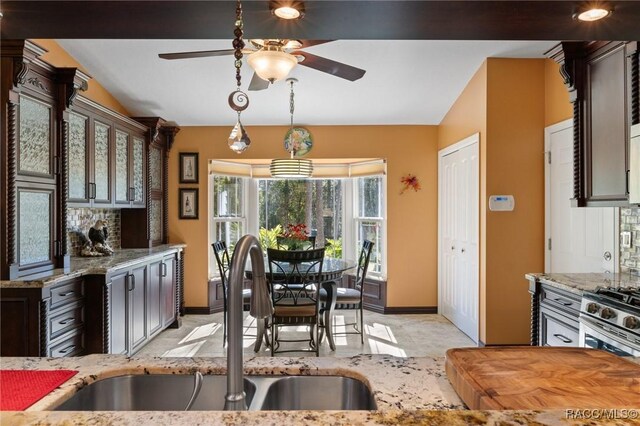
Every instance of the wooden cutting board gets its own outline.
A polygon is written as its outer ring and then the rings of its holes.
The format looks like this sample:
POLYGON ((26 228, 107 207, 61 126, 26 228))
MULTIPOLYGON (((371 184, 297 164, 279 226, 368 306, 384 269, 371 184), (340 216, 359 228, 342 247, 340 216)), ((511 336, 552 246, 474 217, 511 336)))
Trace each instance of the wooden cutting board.
POLYGON ((640 365, 604 351, 584 348, 528 347, 497 347, 493 348, 471 348, 449 349, 446 354, 446 373, 456 392, 470 409, 534 409, 640 408, 640 365))

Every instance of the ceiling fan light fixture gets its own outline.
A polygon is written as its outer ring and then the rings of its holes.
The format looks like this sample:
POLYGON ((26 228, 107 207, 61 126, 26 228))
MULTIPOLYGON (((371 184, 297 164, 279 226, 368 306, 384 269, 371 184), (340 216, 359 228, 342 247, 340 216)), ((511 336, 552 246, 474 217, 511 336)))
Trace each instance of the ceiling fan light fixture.
POLYGON ((247 60, 249 64, 254 70, 259 77, 272 83, 279 80, 286 78, 288 75, 298 62, 295 56, 292 55, 279 50, 260 50, 249 55, 247 60))
POLYGON ((304 2, 302 1, 271 0, 269 3, 269 7, 272 13, 279 18, 287 20, 300 19, 304 17, 305 9, 304 2))
POLYGON ((587 22, 592 22, 600 20, 605 18, 611 15, 613 11, 612 8, 602 4, 591 4, 593 5, 586 6, 579 9, 573 14, 573 18, 580 21, 587 22))

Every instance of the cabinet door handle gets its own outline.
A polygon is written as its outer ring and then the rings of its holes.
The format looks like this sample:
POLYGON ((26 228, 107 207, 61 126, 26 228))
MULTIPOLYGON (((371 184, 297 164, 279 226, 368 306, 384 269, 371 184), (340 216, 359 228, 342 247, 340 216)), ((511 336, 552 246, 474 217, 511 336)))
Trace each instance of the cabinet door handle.
POLYGON ((75 321, 75 318, 70 318, 63 320, 59 321, 60 326, 61 325, 65 325, 69 323, 71 323, 75 321))
POLYGON ((131 289, 132 291, 135 290, 136 284, 136 278, 134 274, 129 275, 131 276, 132 285, 132 289, 131 289))
POLYGON ((134 201, 135 189, 134 187, 130 187, 129 190, 128 197, 128 201, 134 201))
POLYGON ((71 345, 62 350, 58 351, 63 354, 69 353, 71 351, 76 348, 76 345, 71 345))
POLYGON ((96 197, 96 184, 94 183, 89 183, 89 199, 95 199, 96 197))
POLYGON ((554 334, 553 336, 557 338, 563 342, 564 343, 572 343, 572 340, 561 334, 554 334))
POLYGON ((60 294, 61 297, 65 297, 75 294, 75 291, 67 291, 69 292, 61 293, 60 294))
POLYGON ((167 266, 163 261, 161 264, 161 275, 162 277, 166 277, 167 275, 167 266))
POLYGON ((571 306, 573 303, 560 298, 555 298, 554 300, 561 304, 565 306, 571 306))

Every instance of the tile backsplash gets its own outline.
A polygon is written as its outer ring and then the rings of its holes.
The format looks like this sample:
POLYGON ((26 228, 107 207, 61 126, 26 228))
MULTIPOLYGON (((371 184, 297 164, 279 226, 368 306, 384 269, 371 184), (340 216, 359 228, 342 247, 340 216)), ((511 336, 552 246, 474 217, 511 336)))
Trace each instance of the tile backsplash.
POLYGON ((640 269, 640 208, 620 208, 620 232, 628 231, 632 232, 631 247, 626 248, 622 246, 622 237, 620 237, 620 272, 628 272, 630 268, 636 269, 640 269))
POLYGON ((94 225, 97 220, 107 221, 108 238, 107 239, 108 244, 114 249, 120 248, 121 244, 121 215, 119 209, 81 208, 69 208, 67 211, 68 252, 72 256, 78 256, 82 246, 81 240, 77 232, 80 231, 88 238, 89 229, 94 225))

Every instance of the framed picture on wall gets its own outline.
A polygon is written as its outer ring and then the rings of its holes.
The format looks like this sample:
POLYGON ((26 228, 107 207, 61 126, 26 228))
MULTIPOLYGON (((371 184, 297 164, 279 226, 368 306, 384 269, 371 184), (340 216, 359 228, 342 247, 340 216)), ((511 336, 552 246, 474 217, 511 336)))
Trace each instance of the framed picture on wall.
POLYGON ((198 183, 198 153, 179 153, 179 167, 180 183, 198 183))
POLYGON ((198 188, 180 188, 179 191, 179 219, 198 219, 198 188))

